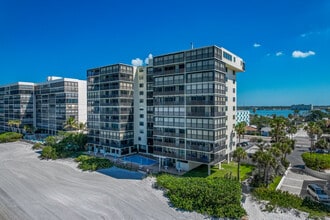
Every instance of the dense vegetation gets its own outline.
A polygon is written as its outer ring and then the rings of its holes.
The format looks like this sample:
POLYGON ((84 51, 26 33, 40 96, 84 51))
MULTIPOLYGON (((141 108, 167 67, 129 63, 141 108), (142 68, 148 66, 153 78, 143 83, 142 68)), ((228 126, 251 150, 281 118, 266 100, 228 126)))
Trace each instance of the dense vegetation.
POLYGON ((210 178, 188 177, 176 177, 164 174, 157 177, 157 185, 166 189, 165 193, 169 198, 171 202, 175 207, 190 211, 196 211, 203 214, 207 214, 211 216, 218 217, 240 218, 246 214, 240 203, 241 197, 241 187, 238 181, 222 178, 210 178))
POLYGON ((7 132, 0 134, 0 143, 10 142, 14 142, 20 140, 22 138, 22 134, 21 134, 14 132, 7 132))
MULTIPOLYGON (((47 151, 51 151, 54 155, 49 159, 57 158, 61 158, 74 157, 80 155, 83 150, 84 152, 87 141, 87 135, 80 133, 62 132, 64 133, 61 133, 57 136, 50 136, 46 138, 45 142, 45 146, 51 147, 46 149, 47 151)), ((44 158, 42 153, 40 157, 44 158)), ((44 147, 43 152, 45 149, 44 147)))
POLYGON ((42 151, 40 157, 43 159, 48 159, 46 160, 50 159, 54 160, 58 158, 57 157, 56 149, 50 146, 45 146, 42 151))
POLYGON ((307 167, 308 167, 315 170, 324 169, 330 169, 330 154, 322 154, 305 152, 305 153, 302 154, 302 158, 307 167))
POLYGON ((79 163, 78 168, 82 169, 84 171, 88 171, 86 170, 92 171, 96 171, 94 170, 109 168, 113 166, 113 164, 110 160, 103 158, 99 158, 86 155, 81 155, 74 160, 79 163))
POLYGON ((275 208, 277 207, 288 208, 294 208, 298 210, 310 213, 310 217, 317 216, 322 217, 320 216, 325 216, 329 215, 330 211, 330 206, 325 205, 314 201, 308 198, 303 199, 298 196, 285 192, 279 190, 277 191, 262 187, 255 189, 253 193, 255 197, 259 199, 260 200, 265 200, 269 201, 268 205, 266 206, 266 210, 271 211, 275 208))

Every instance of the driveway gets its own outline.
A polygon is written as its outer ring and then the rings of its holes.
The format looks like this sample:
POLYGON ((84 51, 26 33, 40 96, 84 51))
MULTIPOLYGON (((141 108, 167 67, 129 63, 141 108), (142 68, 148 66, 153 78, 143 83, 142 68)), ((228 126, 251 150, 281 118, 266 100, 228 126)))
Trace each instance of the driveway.
POLYGON ((282 184, 279 190, 286 191, 299 196, 304 197, 307 195, 306 190, 307 185, 311 183, 316 183, 324 187, 326 183, 326 181, 304 174, 301 169, 297 168, 290 168, 292 169, 288 169, 287 175, 282 178, 284 178, 282 184))

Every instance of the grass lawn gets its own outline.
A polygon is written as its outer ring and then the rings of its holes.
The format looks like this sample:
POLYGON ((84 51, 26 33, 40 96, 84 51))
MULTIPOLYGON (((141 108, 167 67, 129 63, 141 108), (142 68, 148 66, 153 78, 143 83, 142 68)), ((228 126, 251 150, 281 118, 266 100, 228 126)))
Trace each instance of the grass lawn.
MULTIPOLYGON (((211 174, 210 176, 206 175, 208 174, 208 170, 207 165, 202 165, 188 172, 183 175, 185 177, 205 177, 209 178, 220 177, 225 177, 225 175, 230 175, 233 177, 237 177, 237 164, 236 162, 232 162, 228 164, 224 163, 220 166, 223 168, 219 170, 217 166, 212 167, 211 170, 211 174)), ((246 179, 251 175, 252 171, 254 168, 254 166, 250 165, 241 164, 240 169, 240 174, 241 180, 245 180, 246 179)))

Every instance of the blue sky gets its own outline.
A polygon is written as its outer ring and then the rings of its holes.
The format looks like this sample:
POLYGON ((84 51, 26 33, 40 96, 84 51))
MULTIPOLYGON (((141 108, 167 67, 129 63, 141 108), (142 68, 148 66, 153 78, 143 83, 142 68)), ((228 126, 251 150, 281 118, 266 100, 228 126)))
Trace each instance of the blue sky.
POLYGON ((266 1, 262 0, 240 1, 217 0, 189 1, 170 0, 158 1, 97 0, 93 1, 47 0, 0 0, 0 84, 6 84, 18 81, 41 82, 49 75, 86 79, 86 69, 116 63, 131 63, 133 59, 139 58, 143 60, 150 54, 156 55, 188 49, 193 41, 195 48, 214 44, 226 48, 244 59, 246 63, 246 72, 238 74, 238 105, 278 105, 305 104, 326 105, 330 104, 330 25, 330 0, 288 0, 266 1))

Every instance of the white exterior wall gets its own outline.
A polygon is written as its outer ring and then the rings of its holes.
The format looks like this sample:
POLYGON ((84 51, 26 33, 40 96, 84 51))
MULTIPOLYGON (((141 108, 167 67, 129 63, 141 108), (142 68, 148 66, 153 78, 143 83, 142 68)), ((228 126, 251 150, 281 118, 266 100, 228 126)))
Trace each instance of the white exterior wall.
POLYGON ((227 150, 227 154, 231 152, 236 149, 236 145, 235 140, 236 140, 235 136, 236 136, 235 132, 234 127, 236 123, 236 98, 237 100, 236 93, 236 74, 233 74, 233 70, 229 69, 226 75, 227 77, 226 87, 227 87, 226 93, 227 99, 227 109, 226 113, 227 119, 227 124, 226 122, 227 128, 226 133, 227 137, 226 142, 227 150))
POLYGON ((147 141, 147 105, 146 95, 147 97, 146 84, 146 67, 134 67, 134 74, 135 72, 134 79, 134 143, 138 148, 138 150, 140 145, 145 146, 146 152, 148 154, 147 141), (143 84, 143 88, 139 86, 143 84), (143 92, 142 96, 139 92, 143 92), (143 118, 140 117, 140 115, 143 115, 143 118), (144 123, 141 126, 140 123, 144 123))
POLYGON ((84 80, 78 80, 78 121, 84 123, 88 122, 87 121, 87 82, 84 80))

